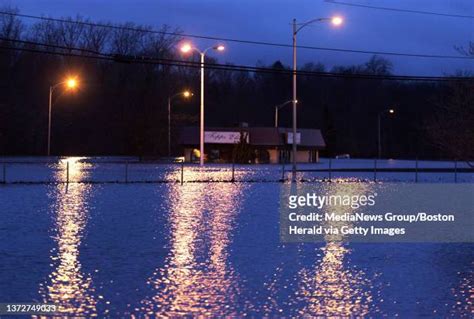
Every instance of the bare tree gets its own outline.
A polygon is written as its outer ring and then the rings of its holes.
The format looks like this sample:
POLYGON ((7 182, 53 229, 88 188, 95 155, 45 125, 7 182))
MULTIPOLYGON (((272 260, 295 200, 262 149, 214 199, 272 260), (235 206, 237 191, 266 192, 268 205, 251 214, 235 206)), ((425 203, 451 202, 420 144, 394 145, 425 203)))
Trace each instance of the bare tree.
MULTIPOLYGON (((84 49, 100 52, 102 52, 106 50, 109 43, 111 33, 110 28, 106 27, 109 23, 99 23, 106 26, 102 27, 103 26, 98 26, 88 25, 84 26, 82 33, 82 37, 80 41, 80 47, 84 49)), ((89 20, 86 21, 89 22, 89 20)))
POLYGON ((140 52, 142 48, 143 38, 147 32, 139 31, 147 28, 133 23, 125 23, 116 26, 120 28, 114 29, 111 36, 111 51, 117 54, 124 55, 135 55, 140 52))
MULTIPOLYGON (((8 39, 17 40, 21 39, 24 31, 24 26, 21 20, 14 15, 2 14, 0 17, 0 37, 8 39)), ((4 54, 4 59, 1 63, 6 67, 10 67, 14 65, 18 60, 20 53, 12 51, 4 54)), ((18 46, 18 44, 7 40, 0 40, 0 44, 5 47, 12 48, 18 46)), ((7 6, 0 9, 1 11, 8 12, 13 14, 18 13, 18 9, 7 6)))
MULTIPOLYGON (((24 31, 24 26, 22 22, 14 15, 2 14, 0 17, 0 36, 5 38, 12 39, 19 39, 24 31)), ((1 11, 8 12, 14 14, 19 12, 17 8, 13 8, 8 6, 4 7, 1 7, 1 11)))
POLYGON ((79 48, 83 35, 85 27, 82 23, 86 21, 80 16, 77 16, 75 19, 69 18, 64 19, 65 21, 58 22, 56 27, 58 31, 59 38, 59 44, 69 49, 68 51, 72 51, 75 48, 79 48))
POLYGON ((365 69, 365 72, 376 75, 390 75, 393 68, 393 63, 385 58, 375 55, 371 57, 371 59, 364 65, 365 69))
POLYGON ((428 134, 433 144, 441 151, 459 160, 464 160, 472 165, 474 158, 474 84, 471 82, 467 82, 451 84, 446 91, 439 97, 436 110, 433 117, 426 126, 428 134))
POLYGON ((173 29, 168 25, 163 25, 157 32, 147 33, 143 38, 142 48, 144 54, 162 58, 170 58, 174 56, 174 48, 178 42, 182 39, 181 35, 182 31, 178 28, 173 29))
POLYGON ((455 46, 455 49, 460 53, 467 56, 474 56, 474 42, 472 41, 470 41, 467 47, 461 46, 455 46))
POLYGON ((29 40, 50 45, 60 45, 60 36, 58 27, 56 22, 48 20, 44 20, 34 24, 29 31, 28 36, 29 40))

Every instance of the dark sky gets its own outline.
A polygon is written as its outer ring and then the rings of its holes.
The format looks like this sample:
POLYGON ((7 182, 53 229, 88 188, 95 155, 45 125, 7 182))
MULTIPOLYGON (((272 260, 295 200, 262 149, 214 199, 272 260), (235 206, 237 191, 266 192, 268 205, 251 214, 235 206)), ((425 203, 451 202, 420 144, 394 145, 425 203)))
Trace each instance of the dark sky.
MULTIPOLYGON (((290 23, 293 18, 303 21, 318 17, 327 17, 337 14, 346 18, 343 27, 335 28, 326 23, 316 24, 301 31, 299 35, 299 44, 304 45, 351 49, 447 55, 459 54, 453 46, 467 45, 469 41, 474 41, 474 19, 445 17, 368 9, 331 4, 320 0, 130 0, 0 0, 0 4, 16 5, 24 14, 45 15, 54 17, 82 15, 95 20, 107 20, 115 22, 129 21, 156 26, 167 24, 180 27, 185 33, 291 44, 291 28, 290 23)), ((474 60, 430 59, 407 57, 388 57, 394 64, 396 74, 444 75, 452 74, 458 70, 467 70, 474 71, 474 60)), ((344 0, 351 3, 453 14, 474 15, 474 0, 344 0)), ((231 43, 226 43, 228 50, 219 57, 220 62, 254 65, 258 60, 269 63, 279 59, 287 65, 291 64, 291 49, 231 43)), ((299 64, 319 61, 330 67, 336 65, 356 64, 365 62, 371 55, 308 50, 299 50, 299 64)), ((194 41, 197 45, 203 47, 215 44, 211 41, 194 41)))

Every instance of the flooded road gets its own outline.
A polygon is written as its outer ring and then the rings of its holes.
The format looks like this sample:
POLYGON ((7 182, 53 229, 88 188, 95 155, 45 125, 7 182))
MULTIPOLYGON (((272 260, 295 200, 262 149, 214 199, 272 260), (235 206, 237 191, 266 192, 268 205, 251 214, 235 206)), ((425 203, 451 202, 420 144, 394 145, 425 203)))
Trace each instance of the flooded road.
MULTIPOLYGON (((279 240, 279 216, 278 212, 281 184, 276 183, 94 184, 73 183, 68 185, 9 185, 0 188, 0 302, 50 302, 61 307, 63 314, 90 317, 142 317, 195 315, 214 316, 330 316, 473 317, 473 294, 474 244, 416 244, 346 244, 337 242, 281 244, 279 240)), ((91 172, 71 162, 70 178, 85 178, 91 172)), ((212 177, 218 179, 219 171, 212 171, 212 177)), ((166 174, 180 174, 179 170, 171 170, 166 174)), ((250 170, 244 174, 258 174, 250 170)))

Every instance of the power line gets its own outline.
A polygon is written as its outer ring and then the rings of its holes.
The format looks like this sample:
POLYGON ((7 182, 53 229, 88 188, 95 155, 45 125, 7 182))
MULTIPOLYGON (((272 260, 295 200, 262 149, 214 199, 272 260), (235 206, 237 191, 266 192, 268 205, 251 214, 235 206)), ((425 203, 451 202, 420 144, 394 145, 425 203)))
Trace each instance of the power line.
MULTIPOLYGON (((36 42, 4 38, 0 38, 3 41, 60 49, 70 51, 68 52, 62 52, 42 50, 32 47, 22 47, 0 46, 0 49, 52 55, 67 57, 73 57, 102 60, 115 62, 143 64, 162 65, 181 67, 188 67, 198 69, 201 67, 200 62, 186 61, 172 59, 158 58, 142 56, 129 56, 107 53, 102 53, 85 49, 53 45, 44 44, 36 42), (87 55, 71 52, 73 51, 88 53, 87 55)), ((299 76, 310 76, 336 78, 361 79, 382 80, 409 81, 427 81, 434 82, 457 81, 473 81, 474 78, 466 77, 443 77, 421 76, 406 76, 365 74, 357 73, 349 74, 345 73, 323 72, 297 70, 299 76)), ((291 75, 293 72, 287 69, 276 69, 264 67, 256 67, 241 65, 233 65, 213 63, 205 63, 206 69, 245 72, 275 74, 291 75)))
MULTIPOLYGON (((85 49, 45 44, 36 42, 10 39, 4 38, 0 38, 0 40, 32 45, 43 46, 70 51, 86 52, 87 53, 93 52, 94 55, 75 54, 71 52, 59 52, 39 50, 34 48, 2 47, 4 49, 16 50, 29 52, 86 58, 93 58, 112 61, 116 62, 129 63, 156 64, 197 68, 201 67, 200 62, 186 61, 171 59, 158 58, 143 56, 129 56, 117 54, 106 53, 102 53, 85 49)), ((466 77, 442 77, 420 76, 377 75, 356 73, 350 74, 344 73, 322 72, 298 70, 298 74, 304 76, 336 77, 345 78, 380 79, 381 80, 409 80, 432 81, 459 81, 472 80, 472 78, 466 77)), ((278 69, 262 67, 256 67, 241 65, 235 65, 212 63, 206 63, 206 68, 210 69, 262 73, 285 74, 292 74, 292 71, 287 69, 278 69)))
MULTIPOLYGON (((20 17, 30 19, 73 24, 94 27, 106 28, 118 30, 123 30, 137 32, 149 33, 180 37, 186 37, 200 39, 211 40, 244 44, 279 47, 286 48, 292 48, 292 44, 277 43, 271 42, 247 40, 212 36, 208 36, 176 32, 162 31, 132 27, 112 25, 112 24, 95 23, 84 21, 76 21, 65 19, 37 16, 10 12, 0 11, 0 14, 20 17)), ((321 47, 300 45, 296 47, 302 49, 350 53, 384 55, 404 57, 426 58, 447 59, 474 59, 474 57, 458 55, 448 55, 426 54, 380 51, 361 50, 336 48, 321 47)))
POLYGON ((50 48, 68 50, 77 51, 98 55, 105 55, 105 54, 95 50, 92 50, 84 48, 77 48, 65 46, 54 44, 49 44, 32 41, 27 40, 13 39, 8 38, 0 37, 0 41, 5 41, 15 43, 19 43, 27 45, 41 46, 50 48))
POLYGON ((381 10, 398 12, 411 13, 429 15, 449 17, 457 18, 461 18, 474 19, 474 16, 470 15, 451 14, 432 12, 415 10, 395 8, 374 6, 361 4, 349 3, 340 1, 332 0, 325 0, 325 2, 330 3, 347 6, 357 7, 364 8, 381 10))

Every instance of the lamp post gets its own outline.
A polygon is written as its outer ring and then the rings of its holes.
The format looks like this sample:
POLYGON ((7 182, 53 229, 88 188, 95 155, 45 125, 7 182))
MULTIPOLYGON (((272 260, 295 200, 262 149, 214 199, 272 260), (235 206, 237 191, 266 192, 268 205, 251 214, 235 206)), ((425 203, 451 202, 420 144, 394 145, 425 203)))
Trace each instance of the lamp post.
POLYGON ((341 17, 333 17, 331 18, 319 18, 311 20, 301 23, 297 23, 295 18, 293 21, 292 25, 293 29, 292 31, 293 39, 293 99, 293 120, 293 128, 292 132, 293 136, 292 143, 292 181, 295 182, 296 180, 296 163, 297 143, 296 139, 297 131, 297 110, 296 106, 297 96, 297 46, 296 48, 297 35, 300 30, 309 25, 316 22, 330 21, 333 25, 338 26, 342 24, 343 20, 341 17))
POLYGON ((50 86, 49 91, 49 100, 48 117, 48 121, 47 152, 47 156, 50 156, 51 144, 51 125, 52 109, 52 105, 53 93, 56 88, 64 84, 66 84, 67 88, 69 89, 73 89, 78 86, 77 85, 77 81, 73 78, 71 78, 65 81, 61 82, 60 82, 54 85, 50 86))
POLYGON ((193 50, 200 54, 200 64, 201 68, 200 72, 201 78, 201 85, 200 90, 201 88, 200 101, 200 166, 204 166, 204 105, 204 76, 205 56, 208 50, 212 49, 218 51, 224 51, 225 47, 222 45, 220 45, 209 47, 202 51, 188 43, 185 43, 181 48, 182 53, 187 53, 193 50))
POLYGON ((381 140, 381 119, 382 115, 387 114, 394 114, 396 110, 392 109, 386 109, 388 110, 384 110, 378 113, 378 140, 377 138, 378 146, 378 157, 380 160, 382 151, 381 140))
POLYGON ((182 96, 180 97, 188 98, 192 96, 194 94, 188 91, 182 91, 184 92, 177 93, 173 95, 168 97, 168 157, 172 156, 171 155, 171 103, 173 99, 182 96))
MULTIPOLYGON (((278 126, 278 115, 279 109, 280 109, 287 105, 292 103, 293 101, 292 99, 281 104, 275 106, 275 123, 274 125, 276 129, 278 126)), ((298 103, 298 101, 295 102, 298 103)))

